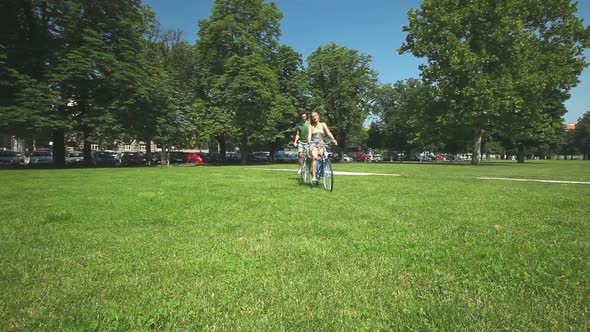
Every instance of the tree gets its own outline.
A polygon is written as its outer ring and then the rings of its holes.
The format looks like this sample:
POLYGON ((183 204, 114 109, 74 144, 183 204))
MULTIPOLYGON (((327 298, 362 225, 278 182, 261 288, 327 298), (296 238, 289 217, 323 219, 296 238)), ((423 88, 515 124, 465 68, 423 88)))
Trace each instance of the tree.
MULTIPOLYGON (((8 0, 0 2, 0 130, 26 138, 47 138, 48 142, 52 134, 70 127, 71 123, 60 114, 60 110, 56 106, 59 96, 50 88, 49 79, 51 68, 55 64, 57 48, 59 46, 58 29, 55 18, 60 12, 61 3, 57 1, 25 0, 8 0)), ((57 151, 56 157, 60 156, 59 145, 56 143, 57 151)), ((57 157, 57 161, 65 159, 57 157)))
POLYGON ((590 112, 585 112, 579 120, 578 120, 574 134, 574 140, 576 145, 583 155, 583 160, 589 160, 590 148, 590 112))
POLYGON ((120 0, 104 2, 78 0, 65 3, 59 15, 55 19, 60 27, 60 48, 58 52, 58 59, 52 72, 51 83, 60 96, 60 101, 57 106, 65 116, 73 119, 76 129, 83 133, 84 141, 85 162, 90 162, 90 142, 96 138, 96 132, 113 132, 117 119, 116 111, 120 106, 130 104, 128 99, 145 82, 144 43, 143 35, 145 24, 140 0, 120 0))
POLYGON ((369 113, 377 82, 376 73, 370 68, 371 56, 359 54, 357 51, 331 43, 315 50, 307 59, 308 65, 307 72, 312 92, 312 108, 320 112, 322 118, 328 125, 338 142, 340 158, 347 146, 350 132, 359 131, 369 113))
POLYGON ((278 52, 276 62, 279 90, 274 106, 277 118, 273 131, 274 135, 270 140, 270 148, 273 153, 287 142, 293 141, 294 133, 294 123, 299 119, 298 114, 305 111, 309 111, 309 84, 303 68, 303 60, 301 54, 295 51, 290 46, 280 45, 278 52))
MULTIPOLYGON (((201 125, 207 130, 206 134, 220 142, 221 158, 225 158, 225 145, 226 135, 237 135, 240 139, 243 149, 247 149, 249 142, 269 138, 270 132, 260 132, 268 129, 269 121, 275 120, 276 102, 273 97, 278 94, 278 77, 274 66, 278 50, 279 24, 282 14, 277 8, 275 2, 267 3, 262 0, 215 0, 210 18, 199 21, 199 39, 197 43, 197 53, 199 73, 199 84, 197 90, 203 101, 200 116, 201 125), (256 128, 255 121, 260 121, 260 127, 256 128)), ((242 151, 243 163, 248 155, 242 151)))
POLYGON ((157 141, 162 147, 163 153, 163 161, 169 160, 167 152, 171 146, 195 146, 198 140, 196 109, 200 103, 196 100, 195 91, 196 65, 194 48, 182 39, 182 32, 177 30, 162 31, 154 13, 147 5, 142 8, 145 23, 146 22, 143 66, 144 70, 144 77, 138 78, 141 83, 131 94, 127 101, 118 113, 121 120, 132 137, 148 142, 148 155, 151 149, 151 140, 157 141))
POLYGON ((373 112, 380 120, 384 138, 384 143, 387 148, 403 152, 410 157, 412 150, 419 149, 423 150, 440 142, 440 129, 437 125, 436 101, 433 89, 419 80, 415 79, 409 79, 405 81, 399 81, 392 85, 386 84, 380 87, 376 95, 373 112))
POLYGON ((508 123, 513 133, 522 130, 524 122, 532 127, 531 135, 542 128, 551 127, 555 116, 543 114, 548 102, 545 98, 547 92, 557 90, 565 93, 577 83, 577 78, 586 64, 582 52, 588 44, 590 29, 584 27, 580 18, 576 17, 576 4, 568 0, 532 1, 513 0, 501 2, 492 0, 476 1, 452 0, 442 1, 424 0, 420 8, 409 12, 409 25, 403 28, 408 33, 406 41, 400 49, 400 53, 410 52, 416 56, 428 58, 428 64, 421 66, 422 78, 440 89, 442 97, 448 102, 449 108, 445 118, 452 121, 469 125, 473 132, 473 155, 472 164, 480 164, 481 142, 484 132, 505 129, 508 123))
POLYGON ((255 53, 244 57, 234 56, 228 61, 226 74, 222 76, 220 83, 224 87, 223 104, 233 115, 233 125, 240 140, 242 156, 242 163, 246 162, 249 146, 252 143, 267 141, 274 137, 275 124, 280 114, 275 106, 275 97, 279 92, 278 82, 276 72, 266 64, 259 54, 255 53))

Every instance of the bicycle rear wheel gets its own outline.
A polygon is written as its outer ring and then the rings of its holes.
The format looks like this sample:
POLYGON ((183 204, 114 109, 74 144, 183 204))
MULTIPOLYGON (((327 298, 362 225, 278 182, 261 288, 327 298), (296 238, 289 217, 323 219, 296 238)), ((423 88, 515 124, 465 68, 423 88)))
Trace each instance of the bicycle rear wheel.
POLYGON ((331 163, 329 159, 324 160, 323 181, 324 189, 328 191, 332 191, 333 189, 333 172, 331 163))

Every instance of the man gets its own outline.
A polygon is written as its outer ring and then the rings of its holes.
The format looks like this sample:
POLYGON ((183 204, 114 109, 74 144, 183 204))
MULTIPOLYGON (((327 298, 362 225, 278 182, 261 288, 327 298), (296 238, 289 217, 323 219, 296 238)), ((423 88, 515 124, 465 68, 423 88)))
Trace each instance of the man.
POLYGON ((307 135, 309 124, 307 120, 307 114, 304 112, 300 114, 300 121, 296 127, 296 132, 294 140, 294 146, 298 148, 299 166, 298 174, 301 174, 304 160, 305 156, 305 152, 307 147, 307 143, 305 143, 307 139, 307 135))

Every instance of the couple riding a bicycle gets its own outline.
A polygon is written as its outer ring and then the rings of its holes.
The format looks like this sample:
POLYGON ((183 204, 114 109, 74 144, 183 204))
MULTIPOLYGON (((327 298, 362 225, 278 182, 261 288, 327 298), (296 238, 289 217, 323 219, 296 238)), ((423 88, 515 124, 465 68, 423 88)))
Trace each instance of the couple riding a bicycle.
POLYGON ((294 145, 298 147, 300 168, 298 172, 301 176, 302 182, 306 182, 309 177, 311 186, 316 186, 320 180, 323 180, 324 188, 331 191, 333 188, 333 177, 331 164, 328 158, 327 144, 332 143, 337 144, 336 140, 331 132, 325 122, 321 122, 318 112, 311 112, 311 120, 307 123, 307 114, 303 113, 300 116, 301 121, 297 127, 294 145), (327 143, 323 140, 324 136, 328 136, 331 140, 327 143), (302 138, 307 138, 307 144, 302 142, 302 138))

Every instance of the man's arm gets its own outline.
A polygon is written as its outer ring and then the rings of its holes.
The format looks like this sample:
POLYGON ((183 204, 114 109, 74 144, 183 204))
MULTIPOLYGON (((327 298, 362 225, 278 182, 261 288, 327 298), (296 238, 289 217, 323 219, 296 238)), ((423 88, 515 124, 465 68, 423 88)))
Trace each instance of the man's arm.
POLYGON ((297 128, 296 133, 294 140, 294 146, 296 147, 298 146, 298 142, 300 138, 299 128, 298 130, 297 128))

